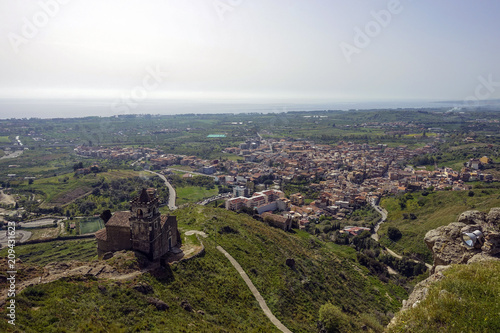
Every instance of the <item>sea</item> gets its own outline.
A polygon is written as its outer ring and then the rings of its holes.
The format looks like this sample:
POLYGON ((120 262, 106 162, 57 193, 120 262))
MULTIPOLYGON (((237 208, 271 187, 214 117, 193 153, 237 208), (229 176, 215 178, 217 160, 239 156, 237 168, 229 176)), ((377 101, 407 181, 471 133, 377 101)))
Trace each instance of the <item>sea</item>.
POLYGON ((146 100, 135 102, 130 101, 126 102, 115 100, 93 100, 89 99, 81 100, 55 99, 0 99, 0 119, 45 118, 67 118, 97 116, 105 117, 132 114, 168 115, 183 114, 210 114, 263 113, 279 113, 291 111, 352 110, 397 109, 430 109, 445 108, 456 109, 460 107, 460 102, 452 101, 379 101, 307 102, 291 102, 283 101, 275 102, 219 100, 215 101, 187 100, 146 100))

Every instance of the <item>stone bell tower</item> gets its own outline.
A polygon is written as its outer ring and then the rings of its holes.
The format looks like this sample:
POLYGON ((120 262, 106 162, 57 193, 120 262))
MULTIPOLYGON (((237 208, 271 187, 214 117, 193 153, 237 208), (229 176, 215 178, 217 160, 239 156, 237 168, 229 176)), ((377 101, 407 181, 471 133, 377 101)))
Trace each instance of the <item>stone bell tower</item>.
POLYGON ((155 189, 143 189, 139 197, 134 198, 130 203, 131 207, 130 225, 132 249, 144 253, 152 260, 159 258, 164 254, 162 250, 162 236, 161 215, 159 211, 159 204, 155 189))

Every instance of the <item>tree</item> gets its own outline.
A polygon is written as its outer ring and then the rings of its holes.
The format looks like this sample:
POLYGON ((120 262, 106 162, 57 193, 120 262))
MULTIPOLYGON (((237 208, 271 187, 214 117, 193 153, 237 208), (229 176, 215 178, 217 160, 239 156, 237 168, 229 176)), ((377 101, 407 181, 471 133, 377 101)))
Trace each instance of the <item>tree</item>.
POLYGON ((387 234, 389 238, 393 241, 397 241, 402 238, 402 234, 399 229, 396 228, 391 226, 391 227, 388 228, 388 232, 387 234))
POLYGON ((77 163, 76 162, 73 166, 73 170, 75 171, 79 169, 83 168, 83 163, 81 162, 77 163))
POLYGON ((319 319, 328 333, 339 332, 343 332, 348 330, 350 325, 349 324, 349 319, 347 315, 342 312, 340 308, 330 303, 326 303, 320 307, 319 314, 319 319))

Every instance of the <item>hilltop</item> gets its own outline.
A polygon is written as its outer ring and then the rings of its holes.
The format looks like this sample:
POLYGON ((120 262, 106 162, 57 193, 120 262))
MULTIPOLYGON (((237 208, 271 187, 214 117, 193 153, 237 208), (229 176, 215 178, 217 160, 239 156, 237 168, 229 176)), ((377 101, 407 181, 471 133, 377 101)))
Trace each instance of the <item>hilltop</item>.
MULTIPOLYGON (((220 245, 238 261, 266 301, 273 314, 293 332, 318 332, 320 308, 330 302, 349 318, 348 330, 357 331, 362 327, 375 332, 382 330, 407 296, 406 290, 391 281, 384 283, 357 262, 355 250, 349 247, 323 242, 302 231, 288 233, 273 228, 246 215, 204 206, 189 206, 176 212, 184 240, 186 230, 198 230, 206 232, 210 237, 201 239, 206 254, 190 260, 173 264, 165 270, 155 270, 127 279, 101 279, 89 275, 69 276, 50 283, 30 286, 17 296, 17 324, 14 330, 5 322, 0 322, 0 328, 5 331, 34 332, 42 329, 46 332, 75 331, 112 331, 117 332, 150 331, 189 332, 277 331, 264 314, 240 276, 216 246, 220 245), (294 265, 286 265, 287 259, 294 259, 294 265)), ((68 260, 90 261, 89 266, 96 260, 96 251, 91 242, 79 243, 78 256, 73 252, 71 242, 65 242, 63 248, 68 260)), ((47 260, 40 249, 47 244, 29 245, 33 256, 25 257, 24 267, 32 266, 35 274, 47 260)), ((64 255, 53 252, 49 255, 58 255, 58 262, 65 262, 64 255)), ((127 265, 134 266, 133 259, 127 265)))

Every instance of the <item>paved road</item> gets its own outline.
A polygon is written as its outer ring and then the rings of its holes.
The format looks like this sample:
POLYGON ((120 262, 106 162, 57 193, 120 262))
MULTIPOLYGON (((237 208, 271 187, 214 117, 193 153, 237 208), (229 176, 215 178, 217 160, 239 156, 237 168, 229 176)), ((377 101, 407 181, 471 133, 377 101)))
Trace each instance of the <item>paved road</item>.
POLYGON ((46 218, 42 219, 33 221, 25 222, 20 222, 19 225, 24 228, 33 228, 48 225, 53 225, 53 221, 56 220, 59 222, 62 219, 54 218, 46 218))
POLYGON ((160 177, 165 183, 169 190, 169 194, 168 205, 169 209, 174 210, 178 208, 175 204, 176 194, 174 187, 170 184, 166 178, 166 177, 161 174, 152 171, 146 170, 144 171, 146 171, 156 175, 160 177))
MULTIPOLYGON (((31 237, 32 233, 33 232, 21 230, 16 229, 16 243, 20 243, 25 242, 31 237)), ((8 238, 7 233, 6 235, 7 230, 1 230, 0 233, 0 243, 3 249, 8 243, 8 238)))
POLYGON ((191 174, 196 175, 198 175, 210 177, 215 179, 218 176, 204 174, 202 173, 192 171, 182 170, 183 169, 170 168, 169 166, 168 170, 172 170, 182 172, 191 174))
POLYGON ((229 198, 231 195, 231 193, 225 193, 223 194, 219 194, 215 196, 205 199, 197 203, 197 204, 202 205, 206 205, 212 202, 222 199, 229 198))
POLYGON ((289 329, 282 324, 272 313, 268 307, 265 301, 248 276, 236 260, 227 252, 220 246, 217 246, 217 249, 226 256, 242 277, 249 288, 258 302, 261 308, 265 314, 277 328, 283 332, 288 333, 293 333, 289 329))
POLYGON ((379 241, 378 231, 380 227, 380 225, 386 221, 387 217, 387 211, 381 207, 373 203, 372 204, 372 205, 376 211, 380 213, 382 216, 381 218, 377 223, 374 228, 374 232, 371 236, 371 238, 377 241, 379 241))

